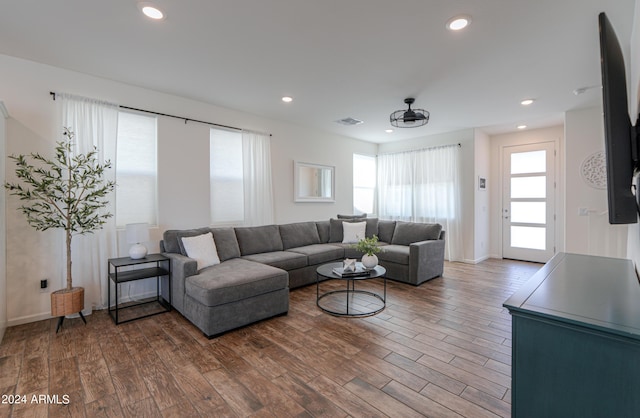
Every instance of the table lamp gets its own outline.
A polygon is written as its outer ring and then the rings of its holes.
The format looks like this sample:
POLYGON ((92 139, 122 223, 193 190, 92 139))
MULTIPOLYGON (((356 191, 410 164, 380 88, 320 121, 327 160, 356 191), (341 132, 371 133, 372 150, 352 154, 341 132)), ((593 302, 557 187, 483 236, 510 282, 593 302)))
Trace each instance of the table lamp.
POLYGON ((147 254, 147 248, 141 243, 150 241, 149 232, 149 223, 133 223, 131 224, 126 224, 126 238, 128 244, 132 244, 129 250, 129 255, 131 259, 143 259, 147 254))

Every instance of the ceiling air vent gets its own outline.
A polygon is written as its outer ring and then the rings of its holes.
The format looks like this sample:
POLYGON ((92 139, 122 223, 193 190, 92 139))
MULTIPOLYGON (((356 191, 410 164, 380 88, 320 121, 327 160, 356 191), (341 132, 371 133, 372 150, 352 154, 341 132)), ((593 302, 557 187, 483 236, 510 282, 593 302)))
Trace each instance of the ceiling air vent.
POLYGON ((339 124, 351 126, 361 124, 363 123, 363 121, 349 117, 347 118, 341 119, 336 121, 336 123, 340 123, 339 124))

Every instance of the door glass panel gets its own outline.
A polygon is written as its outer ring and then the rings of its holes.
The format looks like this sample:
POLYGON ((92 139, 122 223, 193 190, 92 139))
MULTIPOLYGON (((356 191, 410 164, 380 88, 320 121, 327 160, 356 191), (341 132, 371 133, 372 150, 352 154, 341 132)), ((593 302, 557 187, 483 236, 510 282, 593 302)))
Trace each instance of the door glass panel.
POLYGON ((546 150, 540 150, 538 151, 524 152, 511 154, 511 174, 538 173, 542 173, 546 172, 546 150))
POLYGON ((511 221, 517 223, 523 223, 546 224, 546 202, 511 202, 511 221))
POLYGON ((511 246, 513 247, 542 250, 546 250, 546 228, 542 227, 533 227, 511 226, 511 246))
POLYGON ((534 177, 515 177, 511 178, 511 198, 546 198, 546 176, 536 176, 534 177))

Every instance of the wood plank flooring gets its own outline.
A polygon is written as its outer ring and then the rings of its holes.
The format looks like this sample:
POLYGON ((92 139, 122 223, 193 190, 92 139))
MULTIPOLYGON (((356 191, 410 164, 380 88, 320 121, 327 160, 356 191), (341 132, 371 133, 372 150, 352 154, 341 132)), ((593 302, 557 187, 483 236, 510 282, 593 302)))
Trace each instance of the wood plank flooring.
MULTIPOLYGON (((8 328, 0 347, 0 417, 423 417, 510 417, 511 320, 502 303, 542 266, 538 264, 501 260, 489 260, 477 265, 446 263, 444 276, 416 287, 388 281, 386 309, 376 316, 355 319, 334 317, 320 311, 315 304, 316 286, 290 291, 290 313, 209 340, 175 311, 116 326, 104 310, 88 315, 86 327, 79 319, 67 319, 57 335, 55 319, 8 328)), ((382 291, 381 280, 367 284, 372 290, 382 291)), ((338 282, 324 282, 328 291, 338 282)))

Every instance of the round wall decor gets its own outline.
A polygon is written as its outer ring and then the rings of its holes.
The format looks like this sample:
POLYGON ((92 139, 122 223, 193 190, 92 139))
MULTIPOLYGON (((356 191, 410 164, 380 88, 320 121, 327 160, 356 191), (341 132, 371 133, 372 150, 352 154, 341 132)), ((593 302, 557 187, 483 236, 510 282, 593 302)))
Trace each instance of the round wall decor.
POLYGON ((592 154, 583 161, 581 167, 581 175, 584 181, 590 186, 597 189, 606 189, 607 185, 606 168, 606 156, 604 151, 599 151, 592 154))

